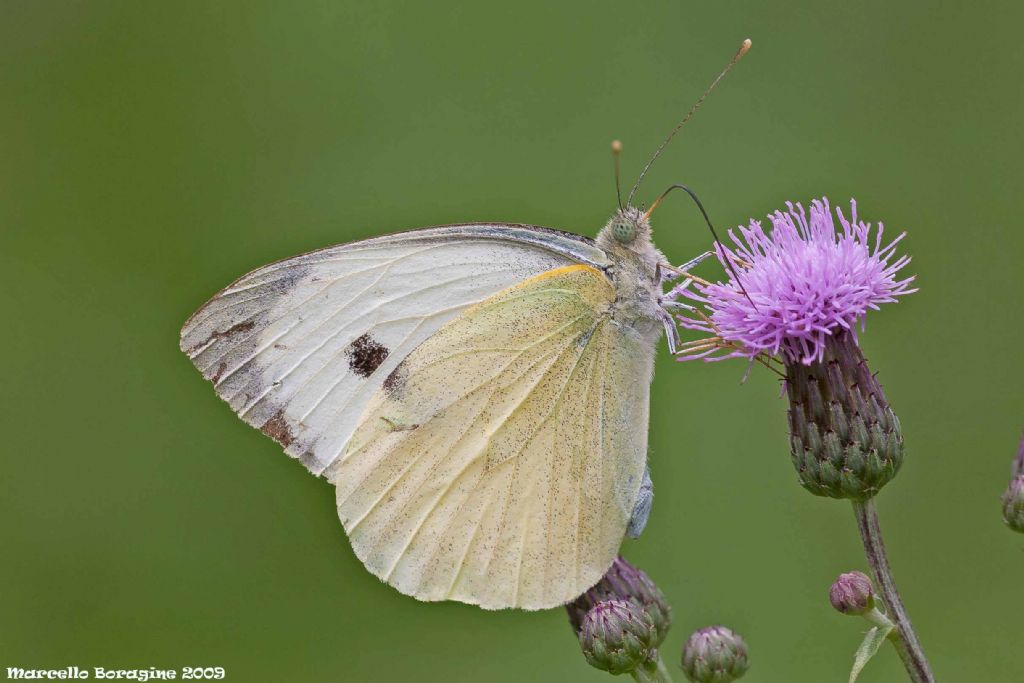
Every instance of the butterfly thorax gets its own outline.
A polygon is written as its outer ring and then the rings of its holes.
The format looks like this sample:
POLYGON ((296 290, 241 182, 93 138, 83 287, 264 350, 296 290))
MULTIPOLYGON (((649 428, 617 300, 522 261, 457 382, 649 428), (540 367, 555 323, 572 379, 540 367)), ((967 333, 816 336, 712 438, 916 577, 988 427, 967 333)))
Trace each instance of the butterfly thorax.
POLYGON ((628 207, 616 212, 597 236, 596 242, 614 262, 612 274, 618 295, 613 314, 613 319, 636 330, 641 334, 656 341, 662 332, 661 311, 659 300, 662 294, 661 283, 657 279, 658 265, 667 262, 665 257, 653 243, 651 225, 645 214, 636 208, 628 207))

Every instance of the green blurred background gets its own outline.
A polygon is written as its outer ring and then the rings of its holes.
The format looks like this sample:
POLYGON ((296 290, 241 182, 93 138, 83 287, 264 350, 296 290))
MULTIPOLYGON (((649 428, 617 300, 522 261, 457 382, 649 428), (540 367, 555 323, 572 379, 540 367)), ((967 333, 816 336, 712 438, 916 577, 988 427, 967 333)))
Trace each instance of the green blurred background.
MULTIPOLYGON (((648 202, 672 181, 691 184, 722 227, 763 215, 789 199, 858 197, 863 217, 906 231, 921 291, 871 317, 863 343, 904 425, 909 452, 903 471, 878 499, 892 562, 920 636, 941 681, 1020 681, 1023 540, 1001 524, 999 502, 1022 426, 1020 188, 1024 52, 1017 34, 1024 12, 1012 2, 544 2, 2 2, 0 8, 0 277, 5 313, 0 409, 4 443, 0 511, 0 666, 225 667, 234 681, 601 681, 605 676, 584 664, 562 611, 489 613, 458 604, 422 604, 396 593, 361 568, 336 520, 332 488, 280 454, 278 446, 234 417, 177 349, 178 326, 213 292, 255 266, 307 250, 405 228, 481 219, 536 223, 593 235, 615 207, 608 141, 625 141, 624 176, 632 181, 646 157, 746 36, 755 47, 653 170, 639 198, 648 202)), ((675 607, 675 626, 663 651, 674 669, 682 641, 695 628, 722 622, 744 634, 753 654, 749 681, 844 681, 865 624, 832 611, 825 592, 838 572, 865 568, 849 504, 811 497, 798 486, 789 461, 779 385, 762 370, 741 386, 744 363, 675 364, 663 349, 654 383, 651 440, 657 502, 644 538, 624 544, 624 554, 655 578, 675 607)), ((678 195, 656 215, 657 243, 678 263, 710 244, 694 207, 678 195)), ((902 681, 898 659, 888 650, 869 665, 863 681, 902 681)))

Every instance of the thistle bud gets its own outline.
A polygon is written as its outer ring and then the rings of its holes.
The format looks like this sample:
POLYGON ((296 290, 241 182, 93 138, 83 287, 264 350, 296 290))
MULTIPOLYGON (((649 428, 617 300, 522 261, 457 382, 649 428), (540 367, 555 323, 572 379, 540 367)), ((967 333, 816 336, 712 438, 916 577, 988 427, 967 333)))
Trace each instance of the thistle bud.
POLYGON ((650 618, 642 608, 629 600, 609 600, 597 603, 588 611, 582 621, 579 633, 580 646, 588 663, 592 666, 615 675, 632 672, 638 667, 654 660, 657 655, 656 644, 657 632, 650 618))
POLYGON ((1003 516, 1006 523, 1013 530, 1024 533, 1024 437, 1023 435, 1017 455, 1012 464, 1010 483, 1002 497, 1003 509, 1003 516))
POLYGON ((1024 533, 1024 474, 1013 477, 1003 496, 1003 512, 1004 520, 1010 528, 1016 531, 1024 533))
POLYGON ((712 626, 694 632, 684 646, 682 656, 682 668, 687 678, 693 683, 729 683, 742 677, 749 667, 746 643, 738 634, 723 626, 712 626))
POLYGON ((822 359, 809 362, 787 362, 787 387, 790 404, 789 414, 792 460, 803 486, 816 495, 857 500, 869 499, 895 476, 903 461, 903 439, 898 419, 890 407, 881 386, 871 371, 852 333, 843 330, 825 341, 822 359))
POLYGON ((831 586, 829 592, 829 598, 832 605, 836 610, 844 614, 855 615, 862 615, 870 611, 874 606, 874 593, 871 581, 865 574, 857 571, 841 574, 831 586))
POLYGON ((650 618, 657 632, 655 648, 663 642, 671 625, 671 609, 662 592, 645 573, 622 558, 618 556, 602 579, 590 589, 566 606, 571 626, 578 634, 583 620, 589 610, 599 602, 610 600, 629 600, 644 610, 650 618))

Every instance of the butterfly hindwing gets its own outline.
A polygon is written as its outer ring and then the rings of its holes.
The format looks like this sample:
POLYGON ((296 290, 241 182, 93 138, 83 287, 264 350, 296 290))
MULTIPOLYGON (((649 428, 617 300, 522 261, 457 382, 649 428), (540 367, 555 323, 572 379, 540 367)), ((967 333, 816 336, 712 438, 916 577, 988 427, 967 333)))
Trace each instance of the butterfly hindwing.
POLYGON ((339 514, 358 556, 372 572, 403 592, 424 600, 452 599, 492 608, 546 608, 569 601, 599 579, 615 557, 640 489, 646 456, 649 381, 653 364, 653 346, 611 317, 616 291, 608 278, 594 267, 575 265, 553 269, 502 291, 461 314, 424 341, 390 372, 370 401, 346 449, 325 474, 336 485, 339 514))
POLYGON ((582 263, 603 267, 608 263, 603 252, 584 237, 530 226, 479 224, 418 230, 320 250, 259 268, 224 289, 192 316, 182 329, 181 347, 243 420, 275 439, 314 473, 320 474, 344 449, 371 396, 406 355, 451 320, 490 295, 538 273, 569 264, 582 263))

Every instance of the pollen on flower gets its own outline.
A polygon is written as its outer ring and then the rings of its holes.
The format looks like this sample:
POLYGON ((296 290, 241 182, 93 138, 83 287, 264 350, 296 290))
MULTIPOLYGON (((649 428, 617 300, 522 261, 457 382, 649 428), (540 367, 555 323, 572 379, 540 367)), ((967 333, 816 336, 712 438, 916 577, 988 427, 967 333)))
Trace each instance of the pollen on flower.
POLYGON ((773 226, 769 233, 754 219, 748 226, 729 231, 730 244, 716 246, 716 253, 730 277, 725 283, 692 283, 692 289, 680 286, 668 296, 698 303, 677 317, 683 327, 713 335, 690 343, 679 359, 780 356, 784 362, 809 364, 822 359, 828 338, 846 329, 853 333, 868 311, 912 292, 913 276, 900 279, 897 273, 910 262, 910 256, 895 256, 896 248, 905 232, 883 246, 883 227, 880 222, 874 231, 869 223, 858 221, 856 201, 851 200, 849 221, 839 207, 834 211, 841 228, 837 231, 827 198, 812 201, 809 216, 802 205, 787 203, 787 211, 777 211, 769 216, 773 226))

